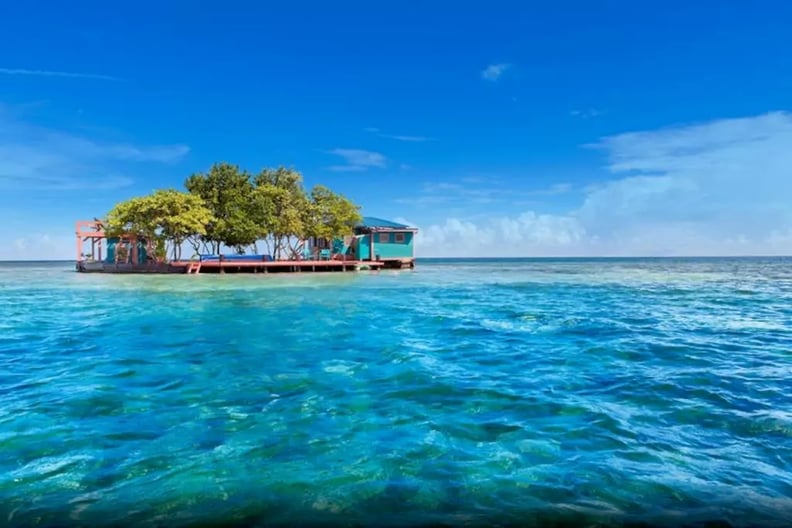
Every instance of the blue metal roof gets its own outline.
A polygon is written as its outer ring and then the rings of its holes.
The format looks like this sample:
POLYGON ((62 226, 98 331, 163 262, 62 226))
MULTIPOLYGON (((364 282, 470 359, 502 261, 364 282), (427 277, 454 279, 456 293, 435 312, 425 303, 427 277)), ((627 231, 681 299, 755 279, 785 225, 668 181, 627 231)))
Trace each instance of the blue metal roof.
POLYGON ((360 227, 373 228, 377 227, 381 228, 404 229, 408 229, 411 227, 406 225, 374 217, 363 217, 362 222, 357 226, 360 227))

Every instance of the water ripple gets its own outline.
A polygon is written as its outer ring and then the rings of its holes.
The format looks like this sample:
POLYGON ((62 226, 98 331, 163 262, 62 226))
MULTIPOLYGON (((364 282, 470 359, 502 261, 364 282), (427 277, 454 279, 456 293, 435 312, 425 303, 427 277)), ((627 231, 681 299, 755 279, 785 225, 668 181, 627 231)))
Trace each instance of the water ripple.
POLYGON ((141 277, 74 274, 60 264, 0 266, 0 524, 177 526, 197 524, 466 525, 688 525, 792 526, 792 268, 786 259, 569 260, 421 263, 415 272, 271 276, 141 277))

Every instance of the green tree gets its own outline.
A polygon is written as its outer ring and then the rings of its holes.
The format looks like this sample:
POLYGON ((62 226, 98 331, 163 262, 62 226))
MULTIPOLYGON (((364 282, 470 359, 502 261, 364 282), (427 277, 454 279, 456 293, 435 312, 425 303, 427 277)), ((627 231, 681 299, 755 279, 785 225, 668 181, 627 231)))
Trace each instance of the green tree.
POLYGON ((206 228, 213 220, 212 214, 199 196, 168 189, 170 190, 158 190, 147 196, 133 198, 118 204, 108 213, 105 225, 106 231, 111 237, 126 234, 136 235, 147 240, 150 251, 153 247, 165 249, 167 242, 171 244, 174 259, 179 259, 183 242, 206 234, 206 228))
POLYGON ((186 241, 191 241, 193 248, 197 247, 197 240, 206 234, 207 226, 213 222, 214 218, 211 211, 207 208, 203 200, 200 196, 173 190, 157 191, 149 197, 153 202, 152 207, 158 214, 157 221, 161 236, 172 244, 173 258, 178 261, 181 257, 182 244, 186 241))
POLYGON ((265 168, 261 170, 255 178, 255 185, 260 186, 268 184, 285 190, 293 195, 304 194, 303 183, 303 177, 298 171, 281 166, 274 169, 265 168))
POLYGON ((292 169, 281 167, 275 169, 264 169, 255 178, 256 195, 255 216, 261 234, 261 238, 272 244, 272 253, 276 259, 289 251, 294 252, 299 248, 306 236, 305 229, 305 212, 309 205, 309 200, 302 185, 302 177, 300 173, 292 169))
POLYGON ((307 235, 318 238, 332 239, 350 235, 354 232, 354 228, 362 219, 358 206, 342 195, 335 193, 325 186, 317 185, 312 188, 310 204, 306 209, 307 214, 306 229, 307 235))
POLYGON ((213 219, 206 227, 206 232, 203 239, 215 254, 219 254, 221 245, 238 248, 254 244, 259 234, 259 229, 252 217, 252 197, 254 188, 248 173, 237 166, 225 162, 214 164, 206 174, 192 174, 184 183, 189 192, 201 197, 212 214, 213 219))
POLYGON ((152 214, 148 197, 136 197, 119 203, 114 206, 108 214, 104 223, 106 235, 113 236, 119 236, 123 234, 129 234, 144 237, 154 237, 156 230, 156 225, 152 214))

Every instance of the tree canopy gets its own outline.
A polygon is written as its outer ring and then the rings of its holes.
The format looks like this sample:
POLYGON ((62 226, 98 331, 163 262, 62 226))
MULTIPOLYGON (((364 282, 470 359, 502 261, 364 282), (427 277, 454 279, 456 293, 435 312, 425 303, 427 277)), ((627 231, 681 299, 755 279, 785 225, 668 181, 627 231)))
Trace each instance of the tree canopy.
POLYGON ((185 185, 188 191, 202 199, 213 215, 213 221, 206 226, 206 232, 203 238, 215 253, 219 253, 220 245, 224 244, 229 247, 243 247, 254 243, 259 233, 251 214, 253 205, 251 199, 253 188, 249 174, 237 166, 226 163, 219 163, 212 166, 207 174, 194 174, 187 178, 185 185))
POLYGON ((180 258, 181 245, 186 240, 206 235, 206 229, 214 220, 212 213, 205 205, 202 199, 196 195, 169 189, 167 190, 158 190, 147 196, 133 198, 118 204, 108 213, 105 228, 108 235, 133 234, 142 237, 160 246, 167 242, 171 242, 174 260, 180 258))
POLYGON ((311 237, 329 239, 349 235, 361 218, 359 207, 345 197, 320 184, 306 192, 300 172, 286 168, 264 169, 254 176, 235 165, 217 162, 207 172, 190 175, 185 182, 186 192, 171 190, 158 190, 147 196, 133 198, 116 205, 107 215, 106 229, 109 234, 134 233, 157 243, 170 245, 174 259, 179 259, 182 243, 189 242, 197 253, 201 248, 217 255, 223 246, 243 253, 250 247, 257 253, 257 243, 263 242, 270 254, 277 258, 299 251, 306 239, 311 237))

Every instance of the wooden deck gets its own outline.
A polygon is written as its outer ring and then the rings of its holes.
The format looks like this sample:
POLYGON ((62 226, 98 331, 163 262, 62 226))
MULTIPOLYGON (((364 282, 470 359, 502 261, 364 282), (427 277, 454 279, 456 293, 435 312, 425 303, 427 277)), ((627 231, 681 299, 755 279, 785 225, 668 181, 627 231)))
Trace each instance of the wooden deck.
POLYGON ((171 267, 182 269, 182 273, 196 274, 211 273, 271 273, 330 272, 337 272, 358 271, 363 269, 374 270, 381 270, 384 266, 384 262, 375 262, 351 260, 304 260, 286 261, 228 260, 223 261, 215 260, 205 260, 201 261, 174 261, 170 263, 171 267))
POLYGON ((344 260, 278 260, 274 261, 256 260, 228 260, 209 259, 205 260, 191 260, 173 261, 166 263, 152 263, 136 265, 125 263, 115 264, 111 263, 78 261, 76 267, 77 271, 87 273, 146 274, 157 274, 254 273, 354 272, 363 270, 402 269, 415 267, 412 259, 399 259, 376 261, 344 260))

